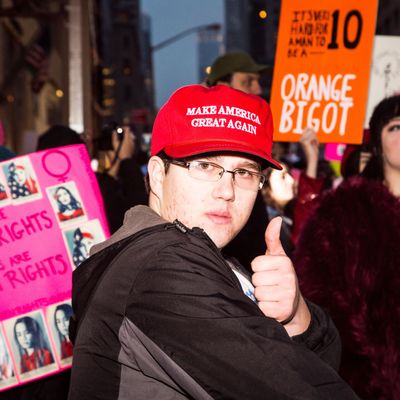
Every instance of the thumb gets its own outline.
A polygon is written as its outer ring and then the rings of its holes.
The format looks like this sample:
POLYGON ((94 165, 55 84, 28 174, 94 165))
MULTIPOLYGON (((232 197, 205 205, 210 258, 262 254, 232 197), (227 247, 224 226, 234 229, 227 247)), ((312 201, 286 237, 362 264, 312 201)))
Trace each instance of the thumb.
POLYGON ((280 240, 280 232, 282 224, 282 217, 274 217, 269 223, 266 229, 265 234, 265 240, 267 248, 266 255, 286 255, 280 240))

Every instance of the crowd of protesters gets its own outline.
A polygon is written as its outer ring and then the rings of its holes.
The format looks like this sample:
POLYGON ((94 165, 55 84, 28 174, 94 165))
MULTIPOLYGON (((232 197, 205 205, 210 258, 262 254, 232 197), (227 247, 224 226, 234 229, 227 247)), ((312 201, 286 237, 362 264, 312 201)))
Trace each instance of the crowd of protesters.
MULTIPOLYGON (((250 272, 252 260, 267 251, 264 234, 268 221, 277 215, 282 217, 280 236, 284 251, 294 263, 303 297, 327 309, 342 339, 342 355, 339 370, 340 375, 363 400, 400 399, 400 299, 397 292, 400 282, 397 267, 400 256, 400 203, 400 95, 395 95, 381 101, 374 110, 362 145, 347 146, 341 165, 341 176, 336 176, 329 163, 322 158, 323 147, 318 140, 318 133, 308 126, 302 134, 298 145, 274 143, 273 156, 283 166, 283 170, 269 169, 264 171, 267 181, 255 200, 255 206, 247 224, 232 242, 221 251, 226 255, 236 257, 250 272)), ((137 155, 137 145, 132 128, 109 122, 100 133, 91 147, 98 162, 96 174, 105 205, 105 210, 111 233, 115 232, 122 226, 125 212, 134 206, 147 204, 145 181, 137 155)), ((225 85, 253 95, 261 95, 260 74, 268 72, 268 67, 257 63, 245 53, 237 52, 218 58, 213 65, 205 86, 225 85)), ((58 390, 57 399, 66 399, 70 375, 68 371, 55 378, 50 378, 2 393, 0 399, 50 399, 50 390, 58 390)), ((79 134, 64 126, 55 126, 39 136, 37 151, 71 144, 85 144, 79 134)), ((16 155, 2 146, 0 150, 1 161, 12 158, 16 155)), ((13 174, 22 174, 16 165, 13 174)))

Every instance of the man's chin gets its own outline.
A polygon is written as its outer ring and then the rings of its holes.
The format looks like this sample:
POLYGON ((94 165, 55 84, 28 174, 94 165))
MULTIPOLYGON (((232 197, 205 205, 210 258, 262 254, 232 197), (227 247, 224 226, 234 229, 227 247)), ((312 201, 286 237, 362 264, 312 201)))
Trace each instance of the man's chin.
MULTIPOLYGON (((236 236, 237 235, 230 232, 225 232, 224 234, 224 229, 222 228, 218 230, 210 233, 209 235, 211 239, 218 248, 221 249, 227 245, 229 244, 229 242, 233 240, 234 236, 236 236)), ((207 232, 206 228, 205 231, 207 232)))

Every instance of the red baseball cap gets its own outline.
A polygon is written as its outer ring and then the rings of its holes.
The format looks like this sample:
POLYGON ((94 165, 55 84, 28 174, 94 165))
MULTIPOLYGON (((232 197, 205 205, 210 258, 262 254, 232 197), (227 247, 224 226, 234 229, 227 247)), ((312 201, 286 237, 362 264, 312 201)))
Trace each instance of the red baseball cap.
POLYGON ((273 124, 271 112, 268 103, 258 96, 248 94, 224 85, 219 85, 208 88, 201 85, 189 85, 181 88, 174 92, 167 102, 160 110, 155 120, 152 133, 151 155, 156 155, 163 150, 171 158, 183 158, 211 152, 236 152, 258 157, 264 165, 277 169, 282 169, 278 162, 272 159, 271 155, 273 132, 273 124))

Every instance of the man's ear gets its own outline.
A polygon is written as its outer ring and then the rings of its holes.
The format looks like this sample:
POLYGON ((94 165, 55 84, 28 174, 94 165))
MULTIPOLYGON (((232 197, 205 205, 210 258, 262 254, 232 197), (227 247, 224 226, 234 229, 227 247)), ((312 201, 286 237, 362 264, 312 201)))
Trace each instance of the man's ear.
POLYGON ((149 160, 148 164, 149 184, 150 188, 150 192, 154 194, 158 199, 162 199, 162 193, 163 183, 165 176, 165 166, 163 161, 160 157, 156 156, 152 156, 149 160))

